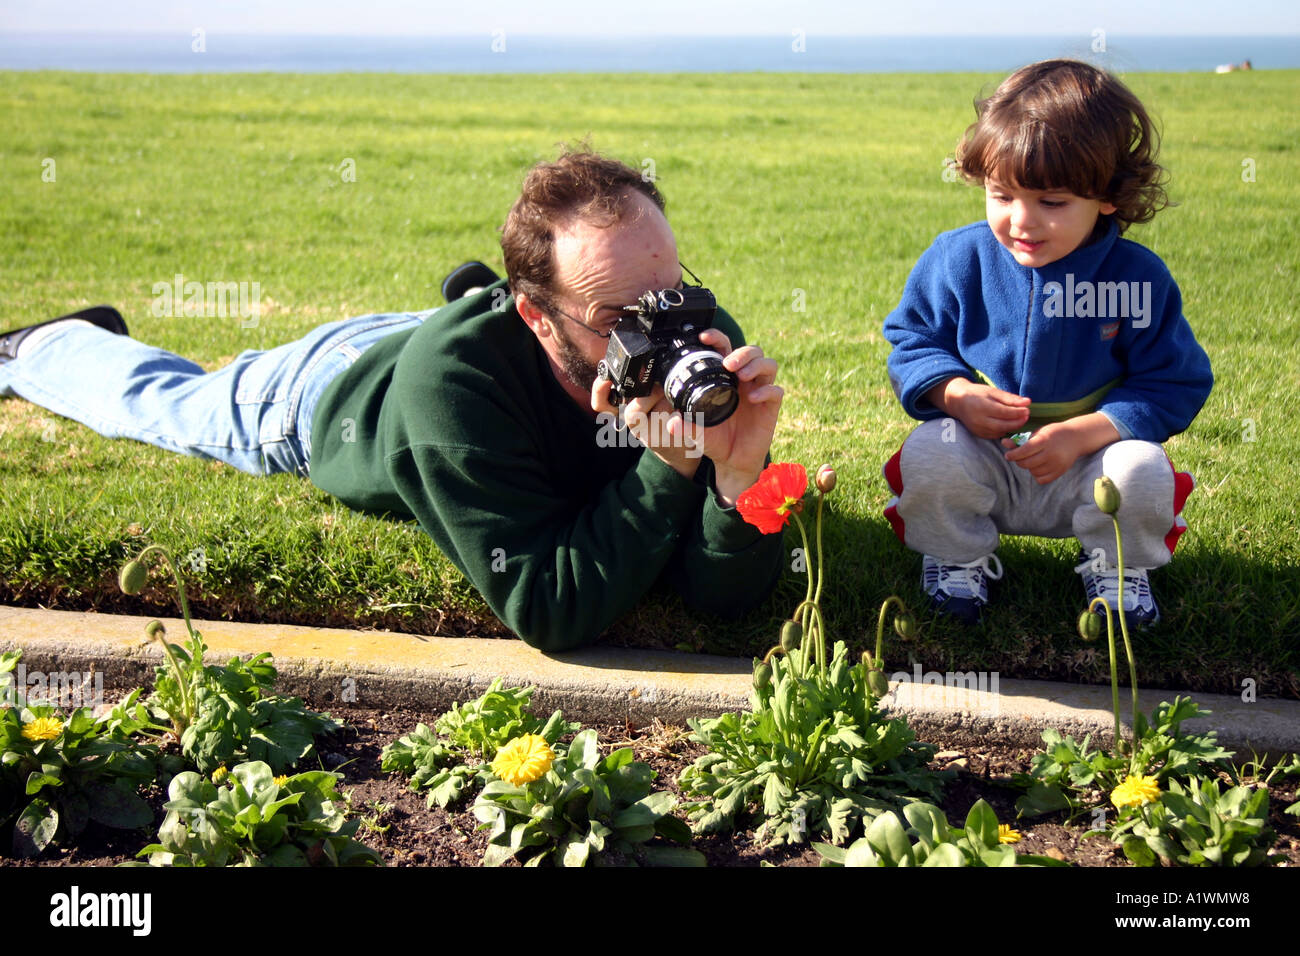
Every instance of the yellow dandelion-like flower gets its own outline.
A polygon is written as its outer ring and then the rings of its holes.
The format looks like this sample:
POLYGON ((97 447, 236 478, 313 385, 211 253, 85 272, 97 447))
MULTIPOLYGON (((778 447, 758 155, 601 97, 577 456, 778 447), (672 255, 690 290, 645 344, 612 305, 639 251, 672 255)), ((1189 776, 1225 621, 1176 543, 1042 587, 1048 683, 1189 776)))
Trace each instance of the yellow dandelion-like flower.
POLYGON ((999 824, 998 831, 998 839, 1000 844, 1011 844, 1019 842, 1022 838, 1021 832, 1013 829, 1009 824, 999 824))
POLYGON ((214 770, 211 776, 213 783, 220 783, 229 773, 228 769, 223 763, 214 770))
POLYGON ((56 738, 63 732, 63 722, 56 717, 39 717, 24 725, 21 732, 24 738, 31 741, 37 741, 50 740, 56 738))
POLYGON ((1138 806, 1157 800, 1160 794, 1160 790, 1155 776, 1129 775, 1121 784, 1114 789, 1111 795, 1111 801, 1118 809, 1127 806, 1138 806))
POLYGON ((491 766, 493 774, 510 785, 518 786, 537 780, 549 770, 553 762, 555 754, 544 738, 535 734, 526 734, 511 741, 499 750, 491 766))
POLYGON ((278 786, 283 786, 287 783, 289 779, 288 775, 279 775, 274 778, 274 783, 278 786))

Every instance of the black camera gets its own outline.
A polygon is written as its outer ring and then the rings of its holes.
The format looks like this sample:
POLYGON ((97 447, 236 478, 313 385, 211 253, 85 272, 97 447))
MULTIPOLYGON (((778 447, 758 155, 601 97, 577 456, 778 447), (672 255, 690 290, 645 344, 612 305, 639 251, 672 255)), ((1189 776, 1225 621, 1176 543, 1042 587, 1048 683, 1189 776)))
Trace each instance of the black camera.
POLYGON ((648 396, 656 383, 661 384, 672 407, 686 416, 700 415, 705 428, 720 424, 733 414, 739 403, 738 378, 723 366, 721 354, 699 342, 699 332, 712 326, 717 303, 711 291, 696 285, 678 289, 645 292, 635 305, 624 307, 625 314, 611 334, 606 356, 597 368, 599 376, 614 383, 609 398, 617 406, 632 398, 648 396))

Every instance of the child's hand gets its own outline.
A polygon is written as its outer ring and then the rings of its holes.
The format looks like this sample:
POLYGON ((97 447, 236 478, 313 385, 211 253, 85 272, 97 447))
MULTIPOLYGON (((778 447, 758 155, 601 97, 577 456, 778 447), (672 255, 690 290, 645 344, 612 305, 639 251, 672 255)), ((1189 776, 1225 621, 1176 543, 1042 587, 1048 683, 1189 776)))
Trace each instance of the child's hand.
POLYGON ((981 438, 995 439, 1016 431, 1028 421, 1030 399, 958 377, 954 377, 931 389, 926 395, 932 404, 958 420, 973 434, 981 438))
POLYGON ((1040 485, 1049 483, 1060 477, 1071 468, 1084 449, 1077 431, 1066 423, 1053 423, 1042 427, 1020 446, 1009 439, 1003 439, 1002 444, 1008 451, 1004 458, 1030 471, 1040 485))
POLYGON ((1048 424, 1039 429, 1018 448, 1010 439, 1003 439, 1002 446, 1008 450, 1004 458, 1030 471, 1039 484, 1046 484, 1057 479, 1072 467, 1079 457, 1090 454, 1120 440, 1121 436, 1112 422, 1104 414, 1093 412, 1064 421, 1048 424))

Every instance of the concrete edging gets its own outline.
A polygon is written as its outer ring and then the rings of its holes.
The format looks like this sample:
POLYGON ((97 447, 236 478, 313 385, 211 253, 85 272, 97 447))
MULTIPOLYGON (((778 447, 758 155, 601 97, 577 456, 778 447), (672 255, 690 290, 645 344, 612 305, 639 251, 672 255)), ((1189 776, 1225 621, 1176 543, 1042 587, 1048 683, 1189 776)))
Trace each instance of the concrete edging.
MULTIPOLYGON (((671 724, 749 707, 750 664, 740 659, 672 652, 599 647, 547 656, 516 640, 430 637, 392 632, 195 621, 209 648, 209 660, 271 652, 285 691, 322 701, 371 708, 410 708, 438 712, 481 693, 498 676, 508 685, 537 685, 533 701, 538 713, 561 708, 567 717, 590 724, 628 722, 641 726, 656 717, 671 724)), ((891 681, 890 711, 905 714, 920 739, 954 734, 965 739, 988 737, 1005 744, 1038 748, 1042 729, 1051 726, 1066 734, 1109 741, 1112 724, 1110 687, 985 677, 984 690, 929 685, 916 667, 906 680, 891 681)), ((162 651, 143 635, 147 617, 0 607, 0 650, 22 647, 25 672, 102 672, 105 689, 149 685, 162 651)), ((1242 757, 1300 751, 1300 702, 1267 698, 1248 703, 1235 696, 1182 692, 1213 712, 1212 717, 1189 723, 1191 729, 1215 728, 1222 744, 1242 757)), ((1168 691, 1142 691, 1140 700, 1146 711, 1175 694, 1168 691)), ((161 618, 173 643, 186 633, 182 620, 161 618)), ((1128 711, 1128 692, 1122 688, 1121 706, 1128 711)))

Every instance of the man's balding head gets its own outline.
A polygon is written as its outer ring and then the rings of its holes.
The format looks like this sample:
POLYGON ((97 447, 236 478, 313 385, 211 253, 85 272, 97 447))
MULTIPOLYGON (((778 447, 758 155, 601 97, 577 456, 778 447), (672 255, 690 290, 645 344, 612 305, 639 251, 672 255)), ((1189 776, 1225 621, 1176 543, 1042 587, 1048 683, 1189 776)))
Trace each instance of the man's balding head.
POLYGON ((576 218, 601 228, 619 222, 629 211, 638 209, 639 204, 630 201, 633 194, 640 193, 649 198, 662 212, 666 204, 653 182, 647 181, 640 172, 624 164, 589 151, 566 151, 554 163, 538 163, 529 172, 502 229, 501 243, 512 295, 523 294, 542 308, 553 304, 557 294, 554 249, 556 232, 576 218))

